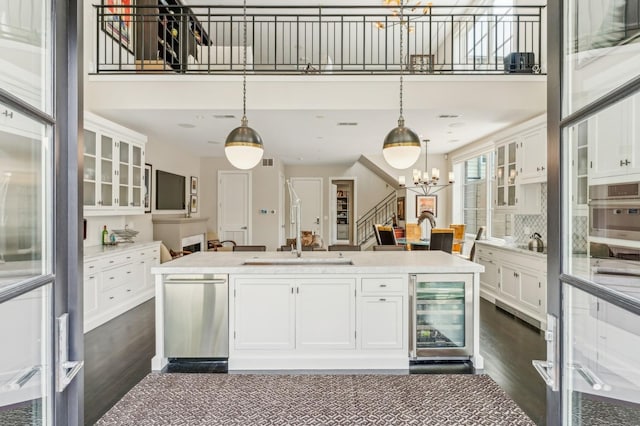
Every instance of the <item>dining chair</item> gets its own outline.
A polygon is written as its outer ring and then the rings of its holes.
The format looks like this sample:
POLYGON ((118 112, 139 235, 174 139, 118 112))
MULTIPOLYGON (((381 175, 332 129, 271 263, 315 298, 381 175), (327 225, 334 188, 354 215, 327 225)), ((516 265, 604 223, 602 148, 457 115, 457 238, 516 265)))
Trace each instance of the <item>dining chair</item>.
MULTIPOLYGON (((287 252, 292 251, 292 246, 288 245, 281 245, 280 247, 280 251, 284 251, 287 252)), ((302 246, 302 251, 312 251, 315 249, 311 246, 302 246)), ((295 244, 293 247, 293 250, 295 250, 295 244)))
POLYGON ((463 249, 465 234, 466 224, 452 224, 448 227, 454 230, 452 252, 455 253, 461 254, 463 249))
POLYGON ((378 246, 379 245, 397 245, 397 241, 396 239, 394 230, 392 226, 388 225, 374 224, 373 226, 378 246))
POLYGON ((335 244, 333 245, 329 245, 328 247, 328 251, 361 251, 361 247, 359 245, 339 244, 335 244))
POLYGON ((481 225, 478 229, 478 230, 469 254, 468 260, 473 261, 474 261, 475 258, 476 242, 477 241, 481 239, 485 231, 486 227, 481 225))
POLYGON ((405 251, 406 249, 404 245, 376 245, 372 247, 374 251, 405 251))
POLYGON ((453 243, 454 230, 450 228, 431 228, 431 235, 429 245, 429 250, 439 250, 444 251, 448 253, 452 253, 453 243))
POLYGON ((250 252, 262 251, 266 251, 266 246, 264 245, 237 245, 233 246, 233 251, 250 252))

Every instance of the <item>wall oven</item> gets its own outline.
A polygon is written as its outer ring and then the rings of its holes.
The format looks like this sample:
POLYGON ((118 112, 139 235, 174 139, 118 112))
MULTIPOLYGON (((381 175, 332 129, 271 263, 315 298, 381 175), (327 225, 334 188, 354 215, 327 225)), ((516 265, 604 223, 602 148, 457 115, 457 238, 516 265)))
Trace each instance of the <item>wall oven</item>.
POLYGON ((640 240, 640 182, 589 186, 589 208, 590 212, 589 235, 593 237, 638 241, 640 240))

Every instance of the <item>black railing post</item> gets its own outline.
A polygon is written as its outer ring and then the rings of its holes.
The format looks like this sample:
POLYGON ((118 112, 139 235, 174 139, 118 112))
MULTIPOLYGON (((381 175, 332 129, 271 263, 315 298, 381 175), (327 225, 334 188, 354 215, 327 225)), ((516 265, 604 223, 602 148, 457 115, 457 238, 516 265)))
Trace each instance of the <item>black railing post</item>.
POLYGON ((475 72, 476 68, 476 47, 477 43, 476 36, 476 16, 474 13, 473 18, 472 30, 473 32, 473 69, 475 72))
POLYGON ((318 9, 318 72, 322 74, 322 7, 321 5, 318 9))
POLYGON ((494 26, 495 32, 495 39, 494 37, 495 43, 495 47, 494 52, 495 59, 494 70, 497 71, 498 69, 498 19, 497 15, 494 14, 495 21, 495 28, 494 26))
MULTIPOLYGON (((537 31, 538 37, 538 59, 539 63, 538 64, 540 71, 541 73, 542 71, 542 67, 541 69, 542 61, 542 47, 541 38, 542 40, 541 25, 542 14, 541 12, 542 8, 540 6, 538 9, 538 33, 537 31)), ((640 9, 639 12, 640 14, 640 9)))
POLYGON ((277 39, 278 41, 277 33, 277 29, 278 23, 277 16, 274 16, 274 46, 273 50, 274 54, 274 70, 277 70, 277 44, 278 46, 277 39))

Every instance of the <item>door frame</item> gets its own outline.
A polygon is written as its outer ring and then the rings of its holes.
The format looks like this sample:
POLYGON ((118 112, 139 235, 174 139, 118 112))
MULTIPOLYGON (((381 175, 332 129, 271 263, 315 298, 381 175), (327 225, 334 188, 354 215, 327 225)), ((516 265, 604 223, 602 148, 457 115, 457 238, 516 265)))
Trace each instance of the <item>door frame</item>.
MULTIPOLYGON (((350 235, 352 236, 350 244, 356 244, 357 227, 356 223, 358 219, 356 215, 357 209, 357 176, 332 176, 328 178, 329 182, 328 189, 328 198, 330 201, 332 196, 331 192, 334 181, 352 181, 352 194, 351 198, 352 210, 350 213, 351 217, 351 231, 350 235)), ((331 244, 333 244, 333 231, 336 219, 336 206, 329 205, 329 221, 331 228, 330 234, 329 236, 331 244)), ((337 241, 337 234, 336 239, 337 241)))
POLYGON ((253 217, 252 216, 252 171, 230 170, 219 170, 217 178, 218 179, 217 186, 218 191, 217 194, 217 208, 216 227, 220 235, 219 236, 222 240, 223 236, 220 232, 221 230, 220 218, 222 217, 222 208, 221 193, 222 177, 226 175, 246 175, 248 184, 247 185, 247 223, 246 244, 251 244, 252 240, 253 217))

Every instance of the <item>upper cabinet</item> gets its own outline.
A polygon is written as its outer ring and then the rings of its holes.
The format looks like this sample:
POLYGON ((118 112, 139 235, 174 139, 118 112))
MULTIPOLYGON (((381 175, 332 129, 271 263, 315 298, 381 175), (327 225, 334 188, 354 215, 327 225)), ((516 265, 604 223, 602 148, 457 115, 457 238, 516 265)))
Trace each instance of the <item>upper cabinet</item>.
POLYGON ((589 137, 589 156, 590 180, 596 183, 613 183, 640 179, 640 144, 636 142, 640 137, 640 120, 638 116, 640 112, 640 96, 636 95, 615 104, 601 111, 596 115, 589 119, 588 131, 589 137))
POLYGON ((496 146, 496 166, 495 177, 496 187, 494 203, 495 208, 507 209, 516 207, 517 156, 516 153, 518 142, 515 138, 496 146))
POLYGON ((519 151, 517 155, 519 164, 519 168, 518 179, 520 184, 537 183, 546 182, 547 178, 547 154, 546 131, 546 125, 543 124, 521 135, 518 147, 519 151))
POLYGON ((83 156, 84 161, 83 174, 83 203, 85 216, 124 214, 130 215, 137 214, 144 214, 144 162, 146 138, 145 136, 85 111, 84 145, 83 156))

